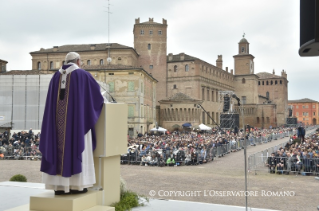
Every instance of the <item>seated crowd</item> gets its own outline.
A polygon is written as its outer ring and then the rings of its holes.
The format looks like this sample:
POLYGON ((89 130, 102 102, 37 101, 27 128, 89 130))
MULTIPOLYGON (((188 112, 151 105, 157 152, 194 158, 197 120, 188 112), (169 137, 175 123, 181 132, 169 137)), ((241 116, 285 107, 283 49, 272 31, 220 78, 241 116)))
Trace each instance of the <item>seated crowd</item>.
POLYGON ((31 127, 29 131, 21 131, 17 133, 14 132, 10 138, 9 132, 6 130, 5 132, 1 133, 0 134, 0 159, 17 159, 15 160, 24 159, 32 159, 30 160, 37 159, 41 159, 41 154, 39 150, 40 136, 40 131, 38 134, 34 134, 32 130, 32 128, 31 127))
MULTIPOLYGON (((129 138, 128 143, 128 153, 121 156, 121 164, 131 164, 147 166, 169 166, 192 165, 199 165, 213 160, 216 156, 220 157, 232 151, 236 151, 240 149, 240 145, 239 142, 243 143, 244 137, 243 131, 233 131, 235 130, 221 131, 214 130, 210 133, 203 133, 191 132, 187 133, 175 132, 169 134, 158 136, 147 134, 143 135, 139 135, 135 138, 129 138)), ((252 128, 246 133, 248 140, 253 139, 270 136, 275 134, 292 132, 295 128, 284 128, 264 129, 252 128)))
POLYGON ((290 174, 288 173, 293 172, 300 174, 307 175, 315 174, 319 174, 319 130, 317 132, 304 138, 297 138, 297 135, 292 136, 285 146, 284 148, 280 148, 275 152, 271 154, 267 161, 267 165, 270 173, 290 174))

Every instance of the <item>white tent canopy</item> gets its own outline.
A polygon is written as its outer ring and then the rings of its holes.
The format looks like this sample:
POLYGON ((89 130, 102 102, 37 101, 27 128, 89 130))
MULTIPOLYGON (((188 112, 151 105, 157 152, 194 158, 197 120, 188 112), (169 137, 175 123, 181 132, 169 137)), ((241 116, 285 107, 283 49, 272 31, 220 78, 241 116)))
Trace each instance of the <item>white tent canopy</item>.
POLYGON ((212 128, 207 126, 203 124, 201 124, 198 126, 200 130, 212 130, 212 128))
POLYGON ((164 132, 168 131, 164 128, 160 127, 157 129, 156 127, 150 130, 151 131, 155 131, 164 132))

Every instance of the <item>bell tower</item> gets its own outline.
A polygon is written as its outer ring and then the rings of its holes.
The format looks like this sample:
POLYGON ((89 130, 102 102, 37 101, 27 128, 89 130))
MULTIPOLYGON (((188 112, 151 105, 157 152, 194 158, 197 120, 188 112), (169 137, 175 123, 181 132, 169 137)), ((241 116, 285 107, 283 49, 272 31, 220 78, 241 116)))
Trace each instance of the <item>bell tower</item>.
POLYGON ((235 75, 241 75, 254 74, 254 56, 249 53, 249 43, 245 37, 245 33, 243 36, 243 37, 238 44, 238 54, 234 56, 233 55, 234 59, 235 75))

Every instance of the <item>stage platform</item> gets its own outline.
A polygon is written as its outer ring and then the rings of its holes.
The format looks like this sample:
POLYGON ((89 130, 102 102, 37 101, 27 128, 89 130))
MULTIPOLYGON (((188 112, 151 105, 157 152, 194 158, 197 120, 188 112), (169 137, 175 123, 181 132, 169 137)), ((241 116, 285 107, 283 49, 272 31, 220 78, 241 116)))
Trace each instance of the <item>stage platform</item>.
MULTIPOLYGON (((44 189, 44 184, 38 183, 32 183, 10 182, 0 182, 0 211, 29 211, 29 206, 30 196, 32 196, 48 192, 53 192, 44 189)), ((182 201, 170 200, 150 199, 149 203, 146 203, 145 207, 140 207, 132 209, 134 211, 161 211, 165 210, 170 211, 170 210, 179 211, 191 211, 195 210, 208 211, 245 211, 245 207, 233 206, 214 204, 196 202, 182 201)), ((254 208, 249 208, 250 211, 274 211, 274 210, 254 208)))

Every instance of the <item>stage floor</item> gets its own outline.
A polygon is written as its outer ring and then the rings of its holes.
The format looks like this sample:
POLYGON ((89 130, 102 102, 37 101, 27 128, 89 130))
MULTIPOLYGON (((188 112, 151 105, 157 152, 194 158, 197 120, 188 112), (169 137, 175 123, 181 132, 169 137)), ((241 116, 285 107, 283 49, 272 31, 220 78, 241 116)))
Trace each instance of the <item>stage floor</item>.
MULTIPOLYGON (((48 191, 44 189, 44 184, 38 183, 32 183, 10 182, 0 182, 0 200, 1 198, 0 207, 0 211, 4 211, 20 206, 24 205, 29 204, 29 200, 30 196, 39 194, 48 191)), ((150 199, 149 203, 148 203, 143 207, 134 208, 133 211, 161 211, 165 210, 170 211, 170 210, 179 211, 191 211, 195 210, 208 211, 230 211, 244 211, 246 207, 232 206, 213 204, 196 202, 192 202, 172 200, 168 200, 150 199)), ((265 209, 249 208, 248 211, 270 211, 272 210, 265 209)))

